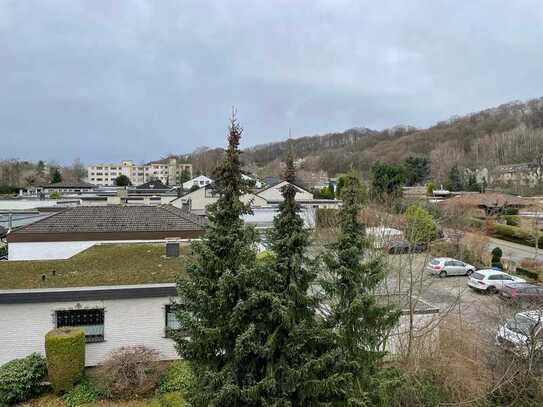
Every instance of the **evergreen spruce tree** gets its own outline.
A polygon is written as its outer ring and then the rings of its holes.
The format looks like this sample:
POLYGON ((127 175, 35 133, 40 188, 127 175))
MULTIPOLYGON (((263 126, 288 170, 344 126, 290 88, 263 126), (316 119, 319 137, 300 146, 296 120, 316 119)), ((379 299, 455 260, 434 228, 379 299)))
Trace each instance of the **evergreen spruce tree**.
POLYGON ((304 222, 299 213, 300 208, 295 199, 297 187, 292 184, 296 178, 293 156, 289 153, 284 179, 289 182, 282 190, 283 201, 279 206, 279 212, 274 221, 274 227, 269 236, 270 248, 274 254, 273 261, 267 263, 266 278, 270 283, 267 289, 271 300, 270 327, 266 343, 269 348, 266 373, 269 385, 267 393, 267 405, 280 406, 310 406, 345 402, 350 389, 352 375, 345 368, 345 360, 341 358, 341 351, 337 346, 336 335, 317 314, 318 297, 310 293, 316 284, 317 271, 315 262, 308 257, 308 250, 310 243, 308 230, 304 228, 304 222))
POLYGON ((253 362, 245 357, 249 351, 243 349, 243 336, 251 326, 239 308, 247 298, 246 277, 255 271, 256 248, 256 236, 253 229, 244 225, 241 215, 249 213, 251 209, 240 201, 240 197, 247 189, 242 179, 239 146, 242 130, 233 114, 229 129, 228 144, 223 163, 216 169, 214 187, 219 196, 217 202, 208 208, 208 225, 203 239, 192 246, 196 261, 187 269, 188 277, 178 280, 178 290, 182 305, 177 315, 186 332, 177 334, 175 338, 180 355, 193 363, 196 379, 195 388, 191 395, 191 401, 193 406, 233 406, 252 405, 242 390, 254 384, 253 362))
POLYGON ((344 353, 343 357, 354 364, 351 366, 354 377, 354 384, 350 402, 357 401, 363 405, 372 405, 372 399, 375 395, 376 381, 378 377, 378 365, 384 354, 383 343, 390 329, 398 322, 399 312, 393 307, 379 304, 376 299, 375 290, 385 277, 383 259, 381 255, 370 254, 367 249, 367 241, 365 237, 365 228, 358 218, 360 210, 360 182, 356 176, 349 174, 346 179, 342 194, 343 205, 340 211, 340 233, 337 241, 331 245, 324 257, 327 277, 322 282, 330 307, 329 324, 338 332, 340 347, 344 353))

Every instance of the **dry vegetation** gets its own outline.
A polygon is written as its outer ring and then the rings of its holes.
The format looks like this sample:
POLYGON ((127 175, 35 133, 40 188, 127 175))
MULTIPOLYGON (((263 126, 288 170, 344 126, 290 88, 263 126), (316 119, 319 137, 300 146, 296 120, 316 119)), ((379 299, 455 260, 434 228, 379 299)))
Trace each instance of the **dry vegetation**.
POLYGON ((0 289, 14 289, 56 287, 74 287, 104 285, 176 282, 177 276, 183 272, 187 262, 187 254, 191 251, 189 247, 182 247, 183 256, 170 258, 165 256, 165 246, 158 244, 112 244, 95 246, 66 260, 36 261, 20 261, 0 262, 0 289))

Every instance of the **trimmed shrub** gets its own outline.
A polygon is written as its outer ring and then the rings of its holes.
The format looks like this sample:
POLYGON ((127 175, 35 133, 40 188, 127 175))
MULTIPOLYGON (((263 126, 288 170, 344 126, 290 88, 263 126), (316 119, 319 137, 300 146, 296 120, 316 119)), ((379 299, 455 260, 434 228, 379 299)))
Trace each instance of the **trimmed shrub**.
POLYGON ((275 259, 275 255, 272 251, 268 250, 265 250, 257 254, 256 259, 257 263, 262 264, 267 264, 275 259))
POLYGON ((84 379, 77 385, 62 397, 64 401, 68 406, 72 407, 95 402, 101 398, 102 394, 95 386, 92 382, 87 379, 84 379))
POLYGON ((46 334, 45 341, 45 348, 47 360, 48 376, 53 388, 56 393, 62 393, 71 390, 77 381, 81 379, 85 364, 85 334, 81 329, 65 327, 55 329, 46 334))
MULTIPOLYGON (((522 244, 531 246, 535 246, 534 238, 527 232, 518 227, 506 225, 496 224, 495 226, 494 235, 501 238, 522 244)), ((541 233, 538 238, 539 242, 539 247, 543 246, 543 233, 541 233)))
POLYGON ((131 347, 123 347, 111 353, 109 359, 104 362, 99 368, 98 373, 105 391, 110 397, 126 399, 148 395, 158 386, 161 373, 157 363, 159 354, 156 350, 150 349, 144 346, 135 346, 131 347))
POLYGON ((40 385, 45 376, 47 371, 45 359, 39 354, 33 353, 25 358, 15 359, 1 366, 0 367, 0 406, 5 406, 10 405, 27 400, 40 394, 43 390, 43 386, 40 385))

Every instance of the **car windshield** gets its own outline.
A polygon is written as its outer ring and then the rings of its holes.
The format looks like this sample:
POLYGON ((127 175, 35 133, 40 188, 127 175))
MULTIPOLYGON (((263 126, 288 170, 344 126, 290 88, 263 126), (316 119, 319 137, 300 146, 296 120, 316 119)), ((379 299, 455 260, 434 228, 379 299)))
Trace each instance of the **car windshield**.
POLYGON ((477 279, 478 280, 482 280, 484 279, 484 275, 480 274, 481 273, 474 272, 473 274, 472 272, 471 278, 477 279))
POLYGON ((533 334, 533 330, 537 323, 537 322, 532 319, 526 317, 522 315, 517 315, 512 319, 507 321, 506 324, 507 329, 514 332, 528 337, 533 334))
POLYGON ((430 263, 430 264, 435 265, 441 264, 440 263, 440 261, 436 259, 433 259, 430 263))

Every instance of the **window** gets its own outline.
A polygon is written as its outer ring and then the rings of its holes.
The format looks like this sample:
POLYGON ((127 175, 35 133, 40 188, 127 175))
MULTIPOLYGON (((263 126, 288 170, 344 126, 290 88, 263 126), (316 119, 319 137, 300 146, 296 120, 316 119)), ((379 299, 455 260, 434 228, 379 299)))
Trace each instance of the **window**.
POLYGON ((181 329, 181 325, 175 314, 176 310, 175 308, 175 304, 169 304, 165 306, 165 333, 167 337, 170 337, 173 331, 178 331, 181 329))
POLYGON ((82 329, 85 333, 85 338, 87 343, 96 342, 100 342, 104 340, 104 309, 78 309, 76 310, 66 310, 56 311, 56 323, 58 328, 63 327, 77 327, 82 329))

